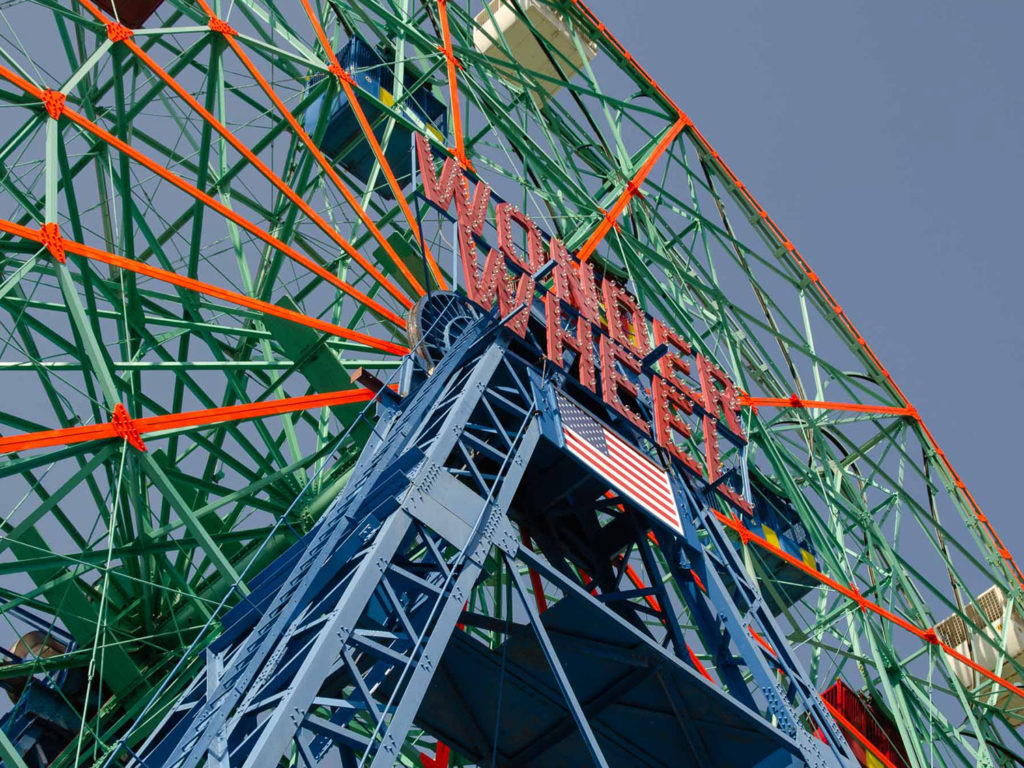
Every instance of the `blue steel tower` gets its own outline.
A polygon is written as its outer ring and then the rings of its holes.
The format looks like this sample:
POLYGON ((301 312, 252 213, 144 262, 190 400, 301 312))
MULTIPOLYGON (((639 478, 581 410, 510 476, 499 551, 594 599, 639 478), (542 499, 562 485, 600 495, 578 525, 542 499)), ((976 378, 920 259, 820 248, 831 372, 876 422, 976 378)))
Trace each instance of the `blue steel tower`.
POLYGON ((343 765, 392 766, 414 727, 480 765, 595 766, 854 766, 848 746, 788 645, 713 510, 715 489, 688 476, 678 463, 651 455, 635 427, 554 366, 544 367, 543 324, 523 340, 501 319, 453 292, 431 293, 416 306, 417 347, 431 350, 404 360, 398 392, 379 387, 378 426, 364 449, 350 483, 307 538, 263 573, 249 598, 225 619, 226 631, 206 652, 206 666, 132 764, 168 766, 275 766, 294 752, 310 766, 336 751, 343 765), (717 686, 689 649, 664 583, 675 579, 722 680, 717 686), (630 476, 647 471, 664 476, 674 521, 656 510, 654 479, 640 483, 630 476), (641 557, 651 585, 635 586, 625 565, 633 551, 641 557), (466 604, 474 588, 490 580, 495 586, 491 599, 471 608, 466 604), (549 585, 542 602, 520 573, 541 574, 549 585), (571 441, 612 458, 606 463, 569 448, 571 441))

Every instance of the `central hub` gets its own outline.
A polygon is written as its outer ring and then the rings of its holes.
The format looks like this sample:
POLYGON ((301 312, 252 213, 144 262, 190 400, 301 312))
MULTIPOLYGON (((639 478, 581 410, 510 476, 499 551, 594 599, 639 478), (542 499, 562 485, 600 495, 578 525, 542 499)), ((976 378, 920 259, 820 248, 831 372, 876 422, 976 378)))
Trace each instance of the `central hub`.
POLYGON ((449 291, 435 291, 422 296, 410 309, 407 326, 409 345, 426 363, 428 371, 432 371, 437 364, 452 348, 470 325, 487 313, 484 309, 461 294, 449 291))

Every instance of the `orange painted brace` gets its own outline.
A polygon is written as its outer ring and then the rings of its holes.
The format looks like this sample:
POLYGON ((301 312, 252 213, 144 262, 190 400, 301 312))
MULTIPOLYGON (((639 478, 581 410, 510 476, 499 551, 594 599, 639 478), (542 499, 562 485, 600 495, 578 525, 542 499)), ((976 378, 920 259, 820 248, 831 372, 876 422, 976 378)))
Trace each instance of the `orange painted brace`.
MULTIPOLYGON (((932 645, 938 646, 946 653, 958 661, 967 665, 1011 691, 1024 696, 1024 691, 1006 680, 981 667, 977 663, 948 646, 940 640, 934 628, 922 630, 912 625, 873 602, 864 597, 854 585, 843 588, 836 582, 815 569, 809 567, 802 560, 796 558, 751 532, 747 531, 746 539, 766 549, 777 556, 855 601, 863 612, 870 610, 881 615, 932 645)), ((877 747, 871 742, 823 697, 822 701, 831 714, 877 757, 884 765, 897 768, 894 764, 878 751, 877 747)), ((716 511, 718 519, 735 530, 744 528, 739 522, 716 511)), ((777 655, 767 642, 750 627, 750 631, 755 640, 771 653, 777 655)))
MULTIPOLYGON (((609 44, 621 54, 662 101, 685 121, 687 133, 698 146, 733 184, 743 199, 760 218, 767 229, 789 255, 836 316, 840 323, 861 347, 868 359, 907 408, 912 408, 909 400, 820 279, 795 247, 687 116, 613 35, 582 0, 569 0, 605 40, 609 44)), ((983 514, 977 502, 964 485, 960 477, 940 448, 937 440, 918 415, 916 420, 927 443, 932 447, 946 471, 998 552, 1006 549, 997 533, 983 514)), ((1004 559, 1020 585, 1024 590, 1024 573, 1011 556, 1004 559)))
POLYGON ((916 409, 909 406, 899 407, 878 405, 808 400, 801 400, 794 395, 789 398, 775 398, 753 397, 741 395, 739 401, 741 405, 754 408, 765 407, 817 409, 840 411, 857 412, 909 417, 915 419, 919 418, 916 409))
POLYGON ((603 219, 603 223, 607 223, 610 229, 614 229, 621 232, 621 227, 617 221, 617 217, 613 215, 611 211, 598 207, 598 210, 601 214, 603 219))
MULTIPOLYGON (((688 644, 684 644, 692 663, 697 671, 708 680, 713 683, 714 681, 703 664, 688 644)), ((647 586, 636 572, 632 565, 627 565, 626 570, 627 575, 636 589, 646 589, 647 586)), ((660 604, 654 595, 646 595, 645 600, 654 611, 661 613, 662 611, 660 604)), ((658 542, 653 532, 648 532, 649 539, 657 546, 658 542)), ((585 574, 583 574, 587 580, 589 584, 589 577, 585 574)), ((610 496, 610 493, 606 493, 605 496, 610 496)), ((704 589, 702 583, 700 588, 704 589)))
POLYGON ((340 75, 339 70, 343 71, 318 17, 307 0, 300 0, 332 67, 330 71, 337 76, 356 117, 371 148, 407 221, 409 227, 423 250, 430 268, 439 287, 443 290, 447 290, 448 286, 418 227, 417 221, 388 162, 357 97, 350 77, 340 75))
POLYGON ((709 681, 713 683, 714 681, 701 661, 688 644, 685 645, 690 659, 694 666, 702 676, 704 676, 709 681))
POLYGON ((431 758, 424 751, 419 754, 421 764, 423 768, 449 768, 450 764, 451 751, 449 746, 442 742, 438 741, 436 745, 435 757, 431 758))
MULTIPOLYGON (((125 39, 126 45, 139 59, 245 158, 332 240, 406 308, 411 308, 412 303, 402 290, 389 281, 375 266, 364 257, 329 223, 256 155, 135 42, 125 39)), ((220 24, 216 30, 228 35, 237 34, 221 20, 211 17, 209 24, 213 30, 216 22, 220 24)), ((89 0, 78 1, 102 20, 105 15, 89 0)))
MULTIPOLYGON (((409 351, 407 347, 362 333, 232 291, 215 286, 140 262, 112 254, 75 241, 62 238, 57 234, 59 250, 130 271, 243 307, 271 315, 362 344, 389 354, 404 355, 409 351)), ((47 227, 57 225, 44 225, 40 231, 5 220, 0 220, 0 232, 5 232, 46 245, 47 227)))
POLYGON ((328 72, 340 80, 351 85, 356 85, 356 81, 345 69, 340 66, 340 63, 333 63, 328 66, 328 72))
MULTIPOLYGON (((387 254, 395 266, 419 295, 424 295, 426 291, 356 198, 329 161, 270 85, 238 43, 229 33, 225 33, 228 44, 280 113, 316 160, 319 165, 387 254)), ((199 4, 210 17, 210 27, 215 31, 223 31, 214 24, 223 22, 214 16, 211 8, 205 0, 199 0, 199 4)))
POLYGON ((845 585, 809 566, 801 559, 793 556, 749 530, 738 520, 715 511, 718 520, 738 534, 742 533, 748 541, 763 549, 856 603, 861 611, 874 613, 912 634, 921 640, 937 647, 957 661, 970 667, 983 676, 1014 694, 1024 697, 1024 690, 1006 679, 995 674, 943 642, 937 635, 934 628, 921 629, 889 610, 865 597, 853 586, 845 585))
MULTIPOLYGON (((786 251, 834 313, 842 326, 858 343, 868 360, 883 377, 895 395, 904 403, 909 415, 915 418, 928 445, 932 447, 950 478, 961 493, 982 528, 1018 582, 1019 587, 1024 588, 1024 574, 982 511, 973 496, 968 492, 961 479, 949 460, 941 450, 935 437, 927 427, 902 390, 817 275, 772 219, 765 213, 763 218, 773 237, 781 243, 786 251)), ((707 154, 711 155, 722 170, 733 183, 751 208, 759 213, 765 211, 749 191, 741 184, 736 176, 695 127, 691 130, 696 142, 707 154)))
MULTIPOLYGON (((545 593, 544 593, 542 580, 538 572, 534 568, 529 568, 529 577, 534 594, 538 613, 544 613, 548 607, 545 593)), ((529 533, 525 526, 520 526, 520 532, 523 543, 530 551, 534 551, 531 538, 529 533)))
MULTIPOLYGON (((689 121, 680 110, 680 121, 676 124, 688 129, 698 143, 720 166, 751 205, 767 223, 773 233, 779 238, 786 249, 834 310, 843 324, 865 350, 866 354, 894 390, 907 405, 907 412, 900 415, 916 415, 903 393, 891 376, 828 291, 809 267, 806 262, 752 196, 697 129, 689 121)), ((889 611, 859 595, 855 590, 846 587, 815 570, 757 536, 747 531, 750 540, 796 567, 809 573, 823 583, 858 603, 862 609, 869 609, 895 623, 900 627, 926 641, 931 641, 933 637, 937 640, 933 630, 922 630, 912 625, 889 611)), ((1010 554, 981 510, 944 454, 939 448, 933 435, 918 417, 918 421, 927 440, 932 445, 944 467, 950 475, 957 488, 961 490, 988 534, 1010 565, 1017 576, 1019 582, 1024 586, 1024 576, 1010 554)), ((983 668, 940 641, 936 644, 954 658, 970 666, 981 674, 1017 695, 1024 695, 1024 691, 1011 683, 983 668)), ((611 35, 583 3, 578 0, 571 0, 574 4, 581 8, 595 25, 627 58, 669 104, 673 103, 639 65, 611 35)), ((41 91, 4 68, 0 67, 0 75, 11 82, 44 101, 51 116, 58 117, 63 113, 63 105, 54 115, 51 109, 51 101, 47 101, 41 91)), ((90 127, 89 121, 68 110, 74 121, 123 151, 117 140, 109 141, 114 138, 96 126, 90 127)), ((72 428, 76 430, 88 430, 94 435, 98 432, 105 432, 108 425, 97 425, 92 427, 72 428)), ((0 452, 15 450, 5 447, 12 438, 0 438, 0 452)), ((743 527, 739 522, 723 519, 724 522, 732 527, 743 527)), ((322 34, 322 29, 315 17, 311 17, 322 34)), ((334 57, 328 44, 324 46, 333 59, 334 57)), ((230 408, 252 408, 247 405, 230 408)), ((607 233, 607 228, 594 245, 607 233)), ((593 247, 586 254, 587 259, 592 252, 593 247)), ((137 420, 138 423, 152 420, 137 420)), ((250 231, 250 227, 239 224, 250 231)), ((66 432, 70 430, 57 430, 57 432, 66 432)), ((97 439, 94 437, 85 437, 84 439, 97 439)), ((620 200, 623 209, 626 204, 620 200)), ((387 176, 390 169, 385 168, 387 176)), ((78 438, 72 442, 81 442, 78 438)), ((106 433, 107 437, 114 436, 106 433)), ((158 419, 164 417, 152 417, 158 419)))
POLYGON ((465 67, 461 60, 453 54, 449 55, 448 49, 446 49, 444 45, 436 46, 436 50, 452 61, 458 70, 465 70, 465 67))
POLYGON ((461 110, 457 84, 457 77, 456 70, 463 68, 461 62, 455 57, 450 32, 449 20, 447 10, 447 0, 438 0, 438 8, 443 40, 443 45, 439 49, 444 55, 446 59, 450 101, 453 121, 453 130, 455 141, 454 155, 463 168, 472 169, 471 164, 466 154, 462 126, 461 110))
POLYGON ((577 256, 582 263, 590 258, 597 247, 604 239, 623 211, 630 200, 636 195, 640 194, 640 187, 656 163, 683 129, 688 125, 688 118, 680 117, 669 129, 652 151, 622 192, 616 202, 578 252, 577 256))
MULTIPOLYGON (((210 17, 208 25, 211 30, 227 36, 237 36, 237 31, 223 20, 214 16, 212 13, 209 13, 210 17)), ((206 6, 206 2, 201 4, 206 6)))
POLYGON ((752 626, 748 626, 748 630, 753 639, 769 653, 774 656, 777 656, 777 653, 752 626))
MULTIPOLYGON (((718 520, 741 536, 744 541, 753 543, 783 560, 855 602, 862 612, 871 611, 893 623, 928 643, 935 645, 956 660, 967 665, 987 678, 1019 696, 1024 696, 1024 689, 982 667, 976 662, 947 645, 938 638, 934 628, 921 629, 862 595, 855 585, 844 585, 809 566, 802 560, 791 555, 748 529, 738 520, 715 511, 718 520)), ((778 655, 753 627, 748 627, 752 638, 773 655, 778 655)), ((631 580, 637 588, 644 588, 643 583, 630 566, 627 570, 631 580)), ((699 587, 706 592, 696 573, 692 573, 699 587)), ((657 541, 652 532, 647 535, 657 546, 657 541)), ((591 581, 584 573, 585 583, 591 581)))
MULTIPOLYGON (((351 296, 377 314, 404 328, 406 321, 379 303, 239 214, 187 182, 168 169, 151 159, 76 111, 65 107, 62 114, 68 119, 114 148, 125 154, 187 194, 201 202, 306 268, 329 283, 351 296)), ((36 98, 42 100, 44 92, 6 67, 0 66, 0 78, 4 79, 36 98)))
MULTIPOLYGON (((636 589, 647 589, 647 587, 636 572, 632 565, 627 565, 626 570, 627 575, 630 580, 636 589)), ((654 611, 661 613, 661 606, 655 596, 651 595, 646 595, 645 600, 654 611)))
POLYGON ((146 450, 140 435, 198 426, 260 418, 304 410, 370 401, 374 394, 369 390, 359 388, 309 396, 288 398, 150 417, 131 419, 122 405, 116 407, 111 421, 99 424, 0 437, 0 454, 121 437, 140 450, 146 450))

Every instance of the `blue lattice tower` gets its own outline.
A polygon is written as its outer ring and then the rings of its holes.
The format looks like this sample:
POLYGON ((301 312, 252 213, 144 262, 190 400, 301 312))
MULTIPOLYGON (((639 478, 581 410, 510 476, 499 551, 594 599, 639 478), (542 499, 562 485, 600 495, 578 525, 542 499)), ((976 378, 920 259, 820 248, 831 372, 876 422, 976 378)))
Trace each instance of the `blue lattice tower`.
POLYGON ((419 341, 434 354, 407 357, 398 394, 381 388, 380 421, 348 485, 310 535, 261 576, 251 598, 228 617, 225 632, 207 652, 206 667, 135 759, 146 766, 273 766, 285 758, 308 766, 329 759, 344 765, 390 766, 412 751, 410 731, 425 745, 443 741, 468 762, 484 765, 854 765, 847 746, 804 674, 712 510, 715 492, 669 464, 662 471, 678 511, 678 524, 668 525, 604 470, 569 448, 565 423, 582 434, 605 435, 655 466, 642 439, 562 374, 538 363, 537 349, 461 298, 443 293, 426 298, 431 326, 419 341), (715 681, 690 649, 693 642, 712 657, 715 681), (664 587, 670 577, 682 586, 682 601, 664 587))

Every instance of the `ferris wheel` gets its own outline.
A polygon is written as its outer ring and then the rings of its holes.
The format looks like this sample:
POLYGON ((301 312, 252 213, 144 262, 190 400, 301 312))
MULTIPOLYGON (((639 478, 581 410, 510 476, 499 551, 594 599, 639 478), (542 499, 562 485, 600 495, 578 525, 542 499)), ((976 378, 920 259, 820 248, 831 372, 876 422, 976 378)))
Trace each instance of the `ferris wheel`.
POLYGON ((581 0, 163 0, 30 0, 0 4, 0 484, 4 521, 0 545, 0 682, 10 698, 0 729, 3 766, 340 764, 345 765, 1024 765, 1023 573, 899 386, 828 290, 803 256, 690 118, 581 0), (385 544, 398 512, 360 529, 353 514, 393 502, 410 516, 340 642, 330 670, 311 664, 330 617, 346 614, 365 553, 385 544), (457 517, 473 487, 495 517, 433 527, 393 489, 423 482, 422 463, 452 438, 424 493, 457 517), (278 710, 311 685, 293 723, 278 710))

